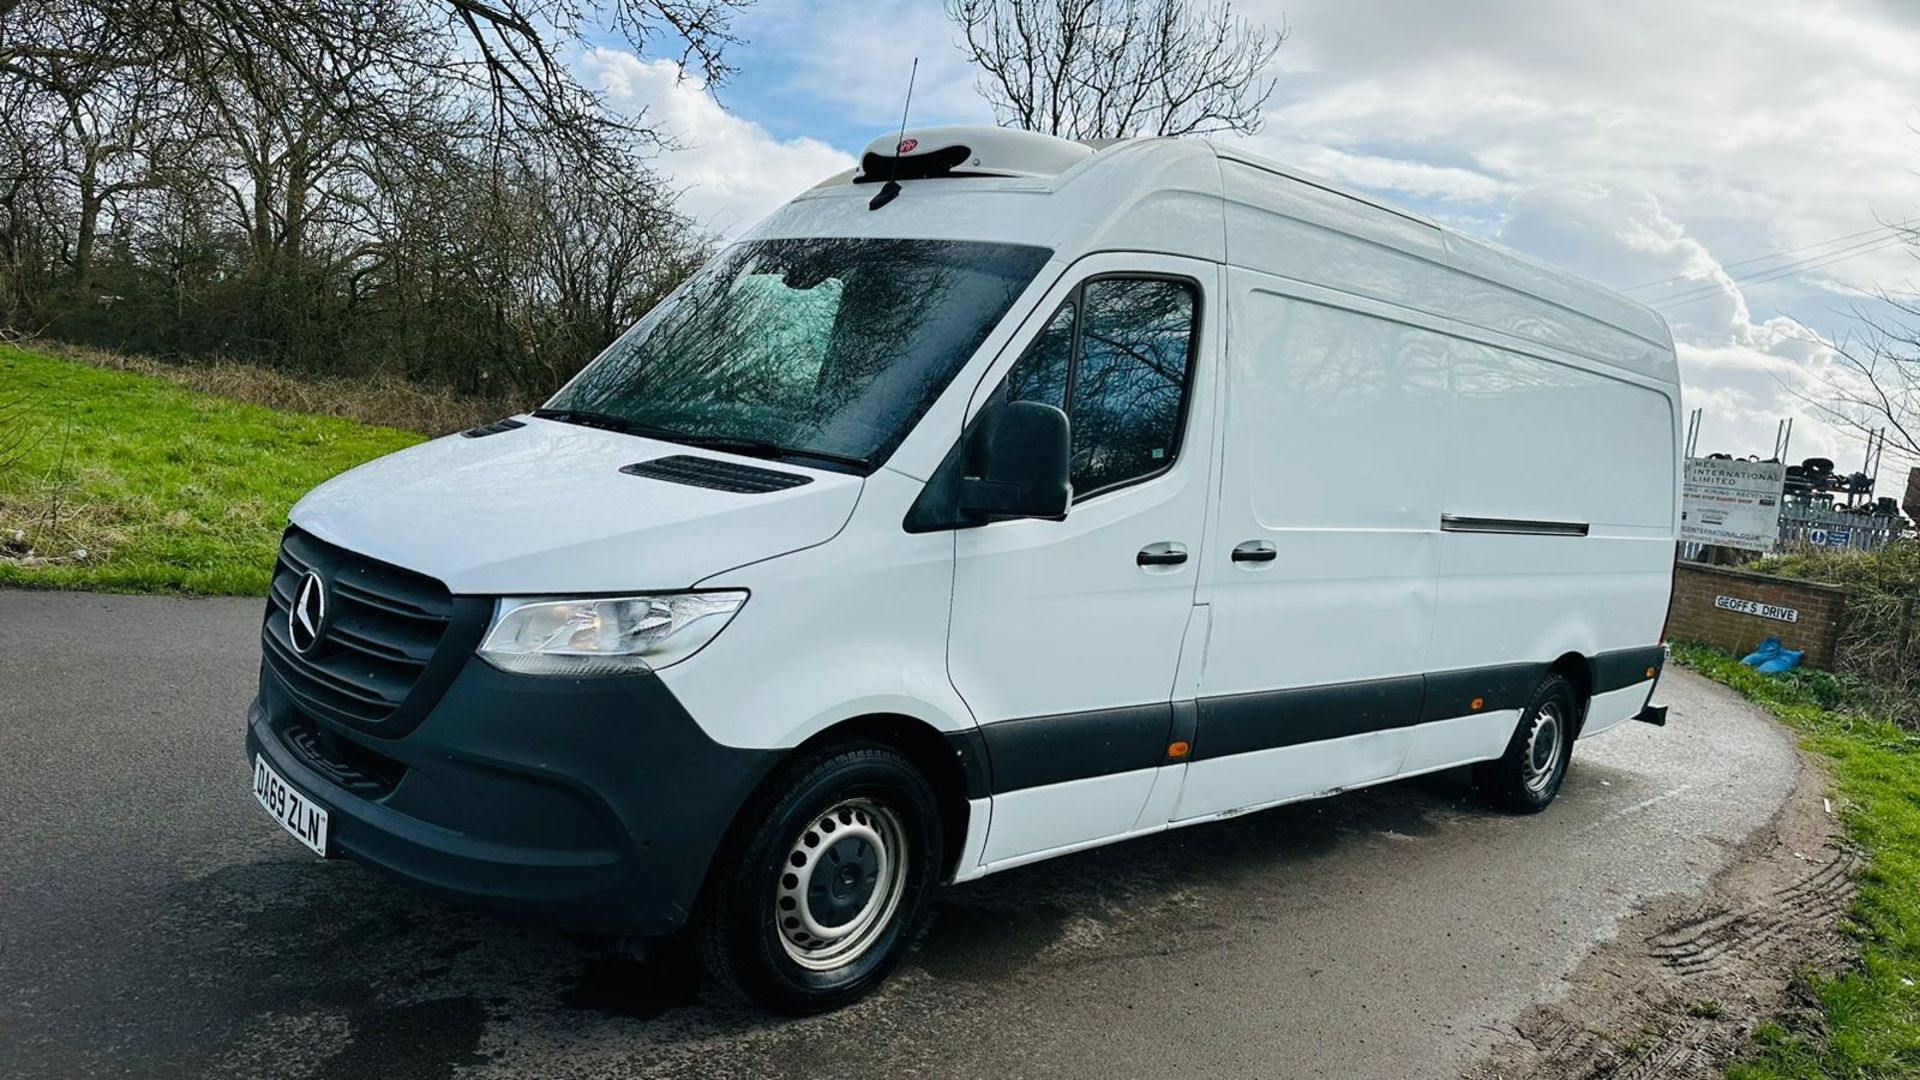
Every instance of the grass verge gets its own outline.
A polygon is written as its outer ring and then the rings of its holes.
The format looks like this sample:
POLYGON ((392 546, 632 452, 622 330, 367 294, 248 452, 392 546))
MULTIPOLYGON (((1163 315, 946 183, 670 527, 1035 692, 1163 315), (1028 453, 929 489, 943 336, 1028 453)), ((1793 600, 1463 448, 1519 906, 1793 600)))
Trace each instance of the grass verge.
POLYGON ((33 341, 35 353, 88 366, 155 377, 205 394, 286 411, 336 417, 435 436, 494 420, 531 407, 538 402, 463 396, 429 388, 387 374, 349 378, 283 372, 256 364, 215 358, 174 361, 120 353, 54 341, 33 341))
POLYGON ((287 510, 303 492, 349 467, 420 441, 418 434, 331 417, 284 412, 198 393, 161 379, 82 365, 11 347, 0 348, 0 532, 0 585, 134 592, 264 595, 287 510))
POLYGON ((1867 867, 1846 929, 1860 942, 1861 961, 1855 969, 1832 978, 1816 977, 1812 987, 1825 1021, 1818 1031, 1771 1024, 1758 1029, 1753 1055, 1729 1071, 1732 1080, 1767 1080, 1920 1076, 1920 734, 1888 719, 1876 693, 1857 680, 1808 670, 1781 676, 1762 676, 1719 649, 1677 644, 1673 656, 1683 665, 1726 684, 1766 708, 1801 734, 1805 746, 1833 758, 1839 787, 1836 809, 1842 813, 1848 835, 1867 855, 1867 867))

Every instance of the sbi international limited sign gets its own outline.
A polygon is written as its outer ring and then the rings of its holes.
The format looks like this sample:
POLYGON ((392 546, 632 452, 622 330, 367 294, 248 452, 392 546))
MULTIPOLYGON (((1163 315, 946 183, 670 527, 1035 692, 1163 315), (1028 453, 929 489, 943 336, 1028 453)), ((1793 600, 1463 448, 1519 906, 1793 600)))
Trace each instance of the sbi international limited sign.
POLYGON ((1680 540, 1758 551, 1771 551, 1779 535, 1779 516, 1786 466, 1777 462, 1752 462, 1688 457, 1684 467, 1680 540))

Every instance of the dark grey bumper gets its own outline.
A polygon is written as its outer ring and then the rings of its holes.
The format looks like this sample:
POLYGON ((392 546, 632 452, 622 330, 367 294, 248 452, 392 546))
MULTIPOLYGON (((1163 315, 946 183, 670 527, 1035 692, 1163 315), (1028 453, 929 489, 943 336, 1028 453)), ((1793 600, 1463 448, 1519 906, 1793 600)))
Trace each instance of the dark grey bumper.
POLYGON ((779 751, 728 748, 709 739, 657 677, 651 675, 583 680, 512 676, 471 658, 418 726, 401 738, 383 739, 302 715, 270 669, 263 668, 260 695, 248 712, 247 747, 330 812, 330 853, 357 860, 438 896, 506 913, 575 927, 638 935, 671 933, 686 922, 713 855, 740 804, 771 768, 779 751))

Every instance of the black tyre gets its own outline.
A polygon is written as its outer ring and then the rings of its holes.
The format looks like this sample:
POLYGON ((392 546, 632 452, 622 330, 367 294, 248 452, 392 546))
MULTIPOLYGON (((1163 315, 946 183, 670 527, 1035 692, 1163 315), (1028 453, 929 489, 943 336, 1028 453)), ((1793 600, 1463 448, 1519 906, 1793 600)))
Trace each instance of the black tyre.
POLYGON ((839 1008, 870 992, 893 970, 918 933, 942 863, 942 833, 935 794, 914 766, 894 750, 876 743, 856 743, 805 751, 785 763, 746 805, 714 862, 693 933, 704 964, 716 980, 765 1009, 798 1015, 839 1008))
POLYGON ((1548 675, 1536 689, 1502 758, 1474 766, 1475 788, 1488 805, 1513 813, 1536 813, 1546 808, 1556 797, 1569 767, 1579 707, 1572 685, 1558 675, 1548 675))

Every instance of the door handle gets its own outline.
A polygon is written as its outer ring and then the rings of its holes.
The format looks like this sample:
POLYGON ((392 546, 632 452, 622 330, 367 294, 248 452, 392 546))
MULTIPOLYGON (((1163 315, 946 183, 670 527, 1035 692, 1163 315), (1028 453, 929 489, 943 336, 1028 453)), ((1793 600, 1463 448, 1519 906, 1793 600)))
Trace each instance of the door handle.
POLYGON ((1230 557, 1232 561, 1240 563, 1265 563, 1273 561, 1277 558, 1277 550, 1269 541, 1248 541, 1235 546, 1230 557))
POLYGON ((1183 548, 1168 541, 1147 546, 1136 554, 1136 564, 1141 567, 1161 567, 1182 565, 1188 560, 1188 552, 1183 548))

